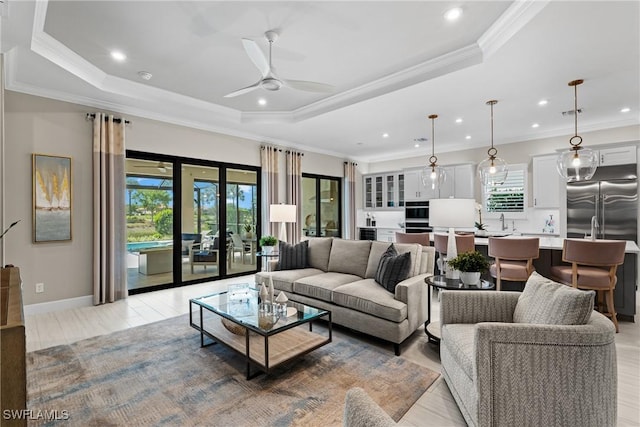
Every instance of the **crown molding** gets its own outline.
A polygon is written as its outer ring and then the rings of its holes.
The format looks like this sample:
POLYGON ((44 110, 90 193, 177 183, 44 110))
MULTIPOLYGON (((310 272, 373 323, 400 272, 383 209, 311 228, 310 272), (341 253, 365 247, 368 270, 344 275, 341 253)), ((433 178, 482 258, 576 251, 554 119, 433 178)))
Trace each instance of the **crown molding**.
POLYGON ((540 11, 546 7, 550 0, 519 0, 512 3, 509 7, 490 27, 478 40, 477 42, 486 59, 497 51, 537 15, 540 11))

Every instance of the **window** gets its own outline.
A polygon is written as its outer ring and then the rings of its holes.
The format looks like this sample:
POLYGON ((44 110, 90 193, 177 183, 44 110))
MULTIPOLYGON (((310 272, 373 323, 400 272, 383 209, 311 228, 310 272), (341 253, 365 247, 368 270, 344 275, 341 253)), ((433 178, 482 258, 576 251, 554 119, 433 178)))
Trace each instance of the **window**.
POLYGON ((499 185, 490 183, 485 185, 483 189, 483 203, 487 214, 504 214, 510 217, 519 217, 524 216, 525 212, 527 166, 523 164, 510 165, 507 178, 503 184, 499 185))
POLYGON ((303 174, 302 183, 302 196, 303 202, 302 209, 302 213, 304 221, 303 226, 303 235, 308 236, 326 236, 341 237, 342 224, 341 223, 342 212, 341 201, 341 178, 328 177, 308 174, 303 174))

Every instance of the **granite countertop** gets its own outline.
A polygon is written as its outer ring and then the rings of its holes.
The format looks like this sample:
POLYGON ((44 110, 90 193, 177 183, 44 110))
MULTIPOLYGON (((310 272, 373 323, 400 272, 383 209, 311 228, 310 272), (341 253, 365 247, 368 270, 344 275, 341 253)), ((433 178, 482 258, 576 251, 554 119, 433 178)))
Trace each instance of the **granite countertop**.
MULTIPOLYGON (((540 237, 539 244, 540 249, 562 250, 564 238, 558 237, 540 237)), ((625 251, 627 253, 640 253, 640 249, 636 243, 632 241, 627 241, 625 251)), ((478 245, 484 246, 488 245, 488 238, 482 237, 475 237, 475 244, 478 245)), ((505 236, 505 238, 516 238, 525 237, 527 236, 505 236)))

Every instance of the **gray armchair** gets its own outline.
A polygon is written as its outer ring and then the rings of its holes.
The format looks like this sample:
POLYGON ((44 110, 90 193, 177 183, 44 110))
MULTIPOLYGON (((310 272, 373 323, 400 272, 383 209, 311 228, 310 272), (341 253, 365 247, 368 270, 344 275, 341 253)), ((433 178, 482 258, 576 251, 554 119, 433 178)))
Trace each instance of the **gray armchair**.
POLYGON ((593 310, 593 294, 556 284, 534 273, 523 292, 442 291, 441 296, 441 352, 442 373, 467 423, 472 426, 615 426, 617 417, 617 385, 616 356, 613 325, 607 318, 593 310), (584 300, 577 306, 571 304, 575 298, 584 300), (525 323, 526 318, 534 319, 534 323, 525 323))

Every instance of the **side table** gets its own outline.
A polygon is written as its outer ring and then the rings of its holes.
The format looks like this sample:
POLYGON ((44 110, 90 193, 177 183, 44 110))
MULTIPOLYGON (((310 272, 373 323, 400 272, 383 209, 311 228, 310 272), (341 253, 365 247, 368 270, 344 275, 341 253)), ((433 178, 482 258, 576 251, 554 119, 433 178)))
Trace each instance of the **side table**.
POLYGON ((262 251, 258 251, 260 252, 256 252, 256 257, 260 257, 262 260, 262 264, 264 268, 263 271, 267 271, 265 272, 271 271, 270 264, 270 259, 276 259, 280 256, 278 252, 265 253, 262 251))
POLYGON ((495 285, 491 281, 481 280, 479 286, 473 285, 466 285, 462 283, 460 279, 449 279, 444 275, 436 275, 425 278, 425 283, 429 286, 428 293, 428 317, 425 323, 425 331, 430 343, 439 344, 441 337, 439 321, 431 322, 431 298, 432 288, 448 290, 491 290, 495 289, 495 285))

